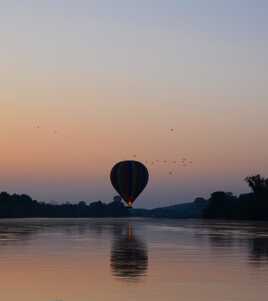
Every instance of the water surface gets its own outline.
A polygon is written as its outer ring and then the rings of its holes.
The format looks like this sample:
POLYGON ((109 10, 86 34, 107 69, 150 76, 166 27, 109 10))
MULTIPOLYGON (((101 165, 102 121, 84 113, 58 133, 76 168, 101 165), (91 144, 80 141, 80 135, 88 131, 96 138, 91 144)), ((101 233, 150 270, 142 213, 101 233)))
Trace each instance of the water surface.
POLYGON ((266 300, 268 289, 268 223, 232 222, 210 222, 187 220, 131 219, 23 219, 21 220, 0 220, 0 300, 11 301, 90 301, 119 300, 190 301, 194 300, 205 301, 245 301, 266 300))

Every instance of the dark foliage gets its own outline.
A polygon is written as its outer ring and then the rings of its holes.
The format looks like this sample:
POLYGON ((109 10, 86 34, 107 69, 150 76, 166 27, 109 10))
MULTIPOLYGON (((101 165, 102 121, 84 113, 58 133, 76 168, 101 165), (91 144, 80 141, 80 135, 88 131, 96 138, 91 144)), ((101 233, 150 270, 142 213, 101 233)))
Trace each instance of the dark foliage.
POLYGON ((31 199, 28 195, 19 195, 15 194, 11 195, 5 192, 0 194, 0 218, 13 218, 36 217, 57 217, 61 218, 65 217, 121 217, 129 215, 129 211, 120 200, 121 199, 115 198, 114 201, 108 204, 102 203, 101 201, 90 203, 92 204, 88 205, 84 202, 80 202, 77 204, 65 203, 67 204, 55 204, 41 203, 31 199))
POLYGON ((261 220, 268 220, 268 180, 258 175, 255 176, 247 177, 245 180, 248 184, 251 189, 252 189, 252 193, 247 194, 243 194, 238 197, 234 196, 230 193, 222 192, 214 192, 208 201, 208 205, 204 212, 204 218, 221 219, 238 219, 261 220))

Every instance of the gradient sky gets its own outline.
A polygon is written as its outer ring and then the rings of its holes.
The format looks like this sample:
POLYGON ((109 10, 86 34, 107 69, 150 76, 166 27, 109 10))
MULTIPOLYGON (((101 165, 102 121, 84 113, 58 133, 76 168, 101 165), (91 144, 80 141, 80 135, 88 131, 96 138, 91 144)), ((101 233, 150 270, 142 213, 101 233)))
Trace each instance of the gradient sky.
POLYGON ((166 160, 173 161, 185 157, 194 162, 189 168, 162 164, 149 165, 151 179, 148 187, 137 203, 139 207, 152 207, 190 201, 197 196, 207 197, 211 191, 226 190, 236 193, 249 191, 242 179, 247 175, 258 173, 268 176, 268 142, 267 138, 268 120, 268 57, 268 1, 231 0, 219 1, 182 0, 94 1, 87 0, 6 1, 0 0, 0 101, 1 105, 0 116, 0 190, 29 194, 36 199, 47 201, 110 200, 114 193, 109 181, 110 168, 119 160, 132 159, 134 154, 142 161, 166 160))

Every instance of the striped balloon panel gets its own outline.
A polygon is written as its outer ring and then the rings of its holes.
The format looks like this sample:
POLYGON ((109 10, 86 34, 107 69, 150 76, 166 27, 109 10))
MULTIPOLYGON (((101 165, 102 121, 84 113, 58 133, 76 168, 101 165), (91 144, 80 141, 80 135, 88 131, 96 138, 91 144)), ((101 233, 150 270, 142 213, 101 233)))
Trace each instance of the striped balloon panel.
POLYGON ((133 203, 146 186, 148 182, 149 176, 147 168, 141 163, 136 161, 123 161, 116 164, 113 168, 111 172, 111 181, 113 186, 123 199, 128 203, 133 203))

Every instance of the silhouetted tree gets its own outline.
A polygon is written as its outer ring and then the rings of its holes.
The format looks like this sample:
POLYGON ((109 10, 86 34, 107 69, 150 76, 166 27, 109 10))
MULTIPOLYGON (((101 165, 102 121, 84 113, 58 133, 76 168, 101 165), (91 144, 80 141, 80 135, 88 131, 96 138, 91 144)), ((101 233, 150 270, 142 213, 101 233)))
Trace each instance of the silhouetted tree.
POLYGON ((251 189, 252 189, 252 193, 245 194, 241 194, 238 198, 234 196, 230 193, 221 192, 217 192, 213 193, 208 201, 208 205, 204 212, 204 218, 229 219, 240 219, 263 220, 268 220, 268 179, 264 178, 259 175, 255 175, 246 178, 245 180, 248 184, 251 189))
POLYGON ((233 194, 229 192, 218 191, 213 193, 212 193, 210 198, 208 201, 208 205, 206 209, 204 211, 204 216, 205 218, 226 219, 230 219, 235 218, 235 210, 237 202, 237 198, 233 194))
POLYGON ((248 177, 244 180, 248 183, 249 186, 252 190, 255 197, 255 201, 252 205, 253 218, 256 219, 260 219, 267 220, 268 218, 268 178, 261 177, 260 175, 255 175, 253 176, 248 177))
POLYGON ((260 175, 254 175, 256 176, 251 176, 246 178, 245 180, 248 184, 254 193, 258 201, 268 201, 268 178, 261 177, 260 175))

